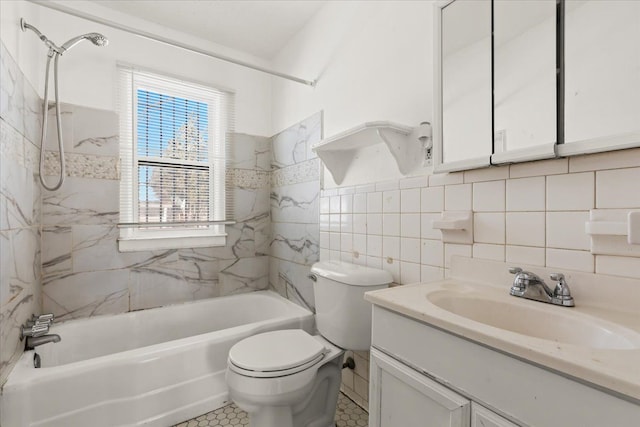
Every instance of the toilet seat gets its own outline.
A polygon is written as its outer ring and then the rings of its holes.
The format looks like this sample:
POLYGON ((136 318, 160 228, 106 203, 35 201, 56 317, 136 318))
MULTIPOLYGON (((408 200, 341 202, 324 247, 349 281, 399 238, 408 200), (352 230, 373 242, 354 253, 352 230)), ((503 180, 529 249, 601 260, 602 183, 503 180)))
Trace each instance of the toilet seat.
POLYGON ((329 350, 316 339, 304 331, 299 329, 293 330, 282 330, 258 334, 247 338, 234 345, 229 352, 228 365, 231 370, 243 376, 259 378, 270 378, 288 376, 305 370, 321 361, 329 350))

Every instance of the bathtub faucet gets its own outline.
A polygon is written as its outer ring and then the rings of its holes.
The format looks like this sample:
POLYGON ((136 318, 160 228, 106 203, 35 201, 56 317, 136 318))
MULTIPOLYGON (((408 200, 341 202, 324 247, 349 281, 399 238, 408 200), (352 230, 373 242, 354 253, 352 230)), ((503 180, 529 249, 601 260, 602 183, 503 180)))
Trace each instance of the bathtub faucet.
POLYGON ((21 329, 20 340, 24 339, 26 337, 37 337, 42 336, 48 333, 50 326, 54 319, 54 315, 50 313, 48 314, 44 314, 36 317, 35 315, 23 325, 21 329))
POLYGON ((36 347, 47 343, 52 342, 56 343, 61 341, 61 337, 56 334, 50 334, 34 337, 27 337, 26 342, 25 351, 32 350, 36 347))

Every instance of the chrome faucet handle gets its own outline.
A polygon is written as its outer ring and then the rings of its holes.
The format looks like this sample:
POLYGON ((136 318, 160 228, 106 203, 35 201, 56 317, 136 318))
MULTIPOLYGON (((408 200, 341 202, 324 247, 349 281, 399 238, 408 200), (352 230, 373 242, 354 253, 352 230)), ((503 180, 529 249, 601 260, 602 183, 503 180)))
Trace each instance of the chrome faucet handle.
POLYGON ((523 296, 525 291, 525 285, 523 280, 523 274, 526 274, 521 267, 510 267, 508 271, 515 276, 510 290, 510 294, 516 296, 523 296))
POLYGON ((46 322, 51 323, 53 322, 55 318, 53 313, 46 313, 48 314, 43 314, 39 316, 38 315, 37 321, 42 322, 46 322))
POLYGON ((49 330, 49 325, 46 323, 37 323, 30 327, 28 326, 23 326, 21 329, 21 334, 20 338, 21 340, 25 337, 37 337, 42 336, 47 334, 49 330))
POLYGON ((574 299, 571 294, 570 289, 565 279, 565 276, 561 273, 553 273, 549 275, 552 280, 557 281, 557 283, 553 292, 553 297, 554 303, 561 305, 570 307, 575 306, 574 299))

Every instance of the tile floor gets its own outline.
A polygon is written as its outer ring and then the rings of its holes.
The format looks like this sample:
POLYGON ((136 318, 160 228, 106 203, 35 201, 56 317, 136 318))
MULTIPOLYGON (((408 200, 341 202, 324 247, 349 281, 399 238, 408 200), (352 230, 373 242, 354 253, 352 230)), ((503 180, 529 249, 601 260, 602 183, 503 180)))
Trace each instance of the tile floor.
MULTIPOLYGON (((249 426, 249 420, 246 413, 233 404, 229 405, 180 424, 174 427, 200 427, 217 426, 238 427, 249 426)), ((335 418, 337 427, 368 427, 368 415, 369 414, 340 392, 335 418)))

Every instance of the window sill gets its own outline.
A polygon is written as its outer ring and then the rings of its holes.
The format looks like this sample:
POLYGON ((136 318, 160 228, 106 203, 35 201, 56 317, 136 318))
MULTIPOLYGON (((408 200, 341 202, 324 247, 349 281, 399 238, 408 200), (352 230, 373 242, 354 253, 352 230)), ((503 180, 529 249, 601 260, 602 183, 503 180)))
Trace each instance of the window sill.
POLYGON ((157 250, 184 249, 192 248, 215 247, 226 246, 226 233, 225 235, 205 236, 169 237, 160 237, 122 238, 118 239, 118 248, 120 252, 152 251, 157 250))

